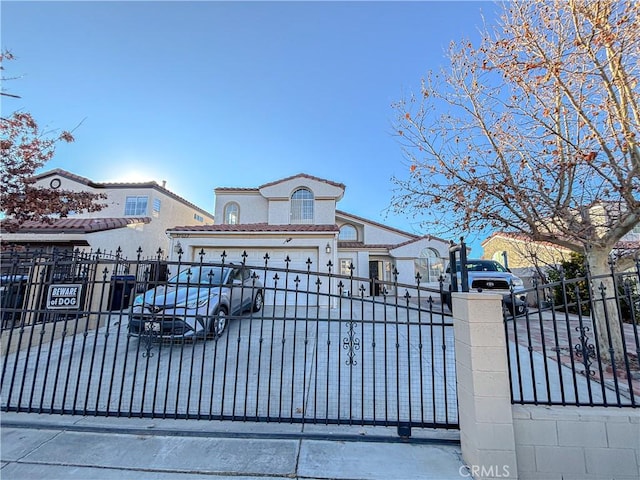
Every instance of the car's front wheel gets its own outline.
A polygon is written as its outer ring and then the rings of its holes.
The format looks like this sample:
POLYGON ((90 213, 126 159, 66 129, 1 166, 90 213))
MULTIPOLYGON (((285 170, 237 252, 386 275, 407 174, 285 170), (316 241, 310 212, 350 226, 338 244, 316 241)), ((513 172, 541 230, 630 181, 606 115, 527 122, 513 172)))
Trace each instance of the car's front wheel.
POLYGON ((226 328, 227 324, 227 314, 226 309, 221 307, 216 311, 211 319, 210 330, 210 335, 214 338, 220 337, 226 328))
POLYGON ((252 307, 252 312, 257 312, 261 310, 263 306, 264 302, 264 298, 262 293, 263 292, 259 291, 256 294, 252 307))

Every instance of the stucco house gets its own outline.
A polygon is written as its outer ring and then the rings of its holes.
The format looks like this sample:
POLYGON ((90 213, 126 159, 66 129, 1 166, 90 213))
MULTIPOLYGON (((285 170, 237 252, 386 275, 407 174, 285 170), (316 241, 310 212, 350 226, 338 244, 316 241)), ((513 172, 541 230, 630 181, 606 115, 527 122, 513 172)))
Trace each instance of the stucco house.
MULTIPOLYGON (((533 260, 534 255, 537 259, 537 264, 540 268, 556 265, 569 260, 572 252, 568 249, 546 242, 533 241, 526 235, 518 233, 501 232, 499 231, 492 234, 481 243, 484 253, 484 258, 496 260, 504 264, 505 254, 509 268, 524 269, 535 267, 533 260)), ((632 258, 637 255, 640 248, 640 224, 630 232, 625 235, 615 246, 611 253, 619 258, 632 258)))
MULTIPOLYGON (((268 255, 268 266, 274 268, 286 268, 303 272, 327 272, 330 264, 333 274, 357 277, 358 282, 344 286, 345 293, 356 295, 379 295, 380 285, 368 280, 373 278, 415 286, 417 272, 422 276, 421 283, 436 285, 448 253, 449 244, 444 240, 429 236, 419 236, 339 210, 336 206, 345 194, 345 185, 303 173, 252 188, 215 188, 215 225, 181 225, 168 229, 167 233, 171 240, 169 252, 172 260, 176 260, 180 251, 183 261, 221 261, 224 252, 224 261, 239 263, 244 259, 248 265, 259 267, 265 265, 265 255, 268 255)), ((287 286, 293 289, 294 274, 286 280, 279 275, 280 284, 288 282, 287 286)), ((267 286, 273 286, 274 280, 269 272, 265 272, 267 286)), ((274 294, 276 303, 282 301, 276 290, 274 294)))
POLYGON ((9 233, 3 230, 0 235, 3 249, 12 247, 51 248, 87 251, 113 253, 120 247, 122 258, 136 259, 140 248, 144 258, 157 256, 159 248, 162 257, 166 257, 170 242, 166 234, 167 229, 176 225, 205 225, 214 223, 213 215, 172 192, 154 181, 142 183, 96 182, 61 169, 55 169, 35 176, 35 186, 73 191, 86 191, 106 194, 106 200, 99 200, 107 206, 98 212, 72 214, 64 218, 55 219, 52 223, 26 222, 15 232, 9 233))

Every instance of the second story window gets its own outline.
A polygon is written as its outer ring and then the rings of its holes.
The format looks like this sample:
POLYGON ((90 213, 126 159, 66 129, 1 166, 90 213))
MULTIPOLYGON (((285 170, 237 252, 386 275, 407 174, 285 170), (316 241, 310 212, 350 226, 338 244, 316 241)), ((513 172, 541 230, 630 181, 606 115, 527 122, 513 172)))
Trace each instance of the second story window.
POLYGON ((148 196, 127 196, 126 199, 125 209, 124 216, 143 216, 147 215, 148 196))
POLYGON ((237 203, 233 202, 225 205, 224 214, 224 223, 226 224, 235 225, 239 223, 239 207, 237 203))
POLYGON ((153 204, 153 216, 155 217, 159 217, 159 215, 161 207, 161 200, 159 199, 154 199, 153 204))
POLYGON ((290 218, 292 224, 302 224, 313 223, 314 217, 314 198, 312 192, 305 188, 300 188, 293 193, 291 197, 291 202, 290 209, 291 207, 290 218))

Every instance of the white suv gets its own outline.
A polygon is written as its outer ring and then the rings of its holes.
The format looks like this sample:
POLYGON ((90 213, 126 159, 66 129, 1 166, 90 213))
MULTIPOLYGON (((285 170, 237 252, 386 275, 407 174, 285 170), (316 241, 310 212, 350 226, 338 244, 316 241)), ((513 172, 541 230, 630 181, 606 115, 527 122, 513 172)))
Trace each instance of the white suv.
MULTIPOLYGON (((504 305, 512 315, 523 315, 527 309, 526 294, 520 293, 523 288, 523 281, 498 262, 491 260, 467 259, 466 264, 467 270, 469 291, 487 291, 502 294, 504 305), (515 305, 512 305, 511 289, 512 285, 515 293, 515 305)), ((447 305, 451 311, 451 293, 453 289, 451 279, 450 265, 447 267, 443 285, 442 303, 447 305)), ((458 261, 456 265, 458 291, 462 291, 461 283, 461 267, 458 261)))

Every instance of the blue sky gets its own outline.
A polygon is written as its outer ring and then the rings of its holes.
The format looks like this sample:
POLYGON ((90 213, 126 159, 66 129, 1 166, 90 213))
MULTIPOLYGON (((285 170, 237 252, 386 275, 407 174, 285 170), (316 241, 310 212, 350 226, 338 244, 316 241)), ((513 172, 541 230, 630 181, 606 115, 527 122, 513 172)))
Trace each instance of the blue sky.
MULTIPOLYGON (((467 38, 476 43, 483 16, 490 23, 498 7, 492 2, 423 1, 419 2, 110 2, 15 2, 3 0, 1 10, 2 48, 10 50, 18 59, 6 65, 5 77, 21 77, 2 86, 22 99, 3 99, 2 115, 19 109, 31 112, 41 125, 53 129, 75 129, 76 143, 59 146, 55 157, 43 170, 62 168, 97 181, 168 181, 166 187, 201 207, 213 212, 215 187, 254 187, 301 172, 346 184, 346 193, 338 209, 417 234, 436 233, 413 218, 387 212, 392 194, 391 177, 408 175, 400 147, 392 134, 393 102, 418 89, 422 75, 446 64, 445 51, 450 41, 467 38)), ((472 255, 482 254, 476 238, 472 255)))

